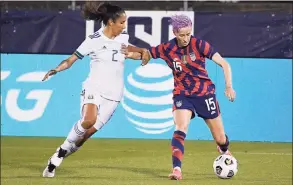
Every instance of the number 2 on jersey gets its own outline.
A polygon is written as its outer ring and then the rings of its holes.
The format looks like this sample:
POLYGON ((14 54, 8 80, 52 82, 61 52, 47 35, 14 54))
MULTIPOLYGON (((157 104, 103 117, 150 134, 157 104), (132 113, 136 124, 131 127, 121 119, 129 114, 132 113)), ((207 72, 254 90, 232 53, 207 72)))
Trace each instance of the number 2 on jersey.
POLYGON ((112 57, 112 61, 116 62, 119 61, 115 59, 115 55, 119 52, 116 50, 112 50, 113 52, 112 57))

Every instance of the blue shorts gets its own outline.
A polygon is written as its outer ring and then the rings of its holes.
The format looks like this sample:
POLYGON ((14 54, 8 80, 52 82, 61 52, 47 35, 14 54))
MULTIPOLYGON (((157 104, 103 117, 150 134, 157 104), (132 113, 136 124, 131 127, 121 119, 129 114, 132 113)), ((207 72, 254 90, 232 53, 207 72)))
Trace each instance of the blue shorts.
POLYGON ((180 95, 174 95, 173 100, 173 111, 179 109, 187 109, 192 111, 192 115, 191 119, 193 119, 196 115, 204 119, 213 119, 219 116, 220 114, 220 110, 217 99, 215 94, 211 94, 207 95, 198 97, 192 97, 180 95))

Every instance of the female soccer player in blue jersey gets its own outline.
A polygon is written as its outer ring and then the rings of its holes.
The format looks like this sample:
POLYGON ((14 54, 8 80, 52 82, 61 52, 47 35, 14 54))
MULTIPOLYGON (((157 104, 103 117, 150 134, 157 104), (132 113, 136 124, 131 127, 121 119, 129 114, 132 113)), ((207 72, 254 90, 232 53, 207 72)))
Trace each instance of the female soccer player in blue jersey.
POLYGON ((169 177, 170 179, 177 180, 182 180, 181 165, 184 153, 184 142, 190 121, 196 115, 204 119, 210 130, 217 144, 218 151, 223 154, 230 154, 228 149, 229 143, 228 137, 225 133, 218 103, 215 92, 215 86, 209 77, 206 69, 205 68, 206 64, 205 60, 206 58, 210 59, 223 68, 226 85, 225 94, 232 103, 236 95, 232 85, 232 78, 230 65, 209 43, 192 35, 192 21, 188 16, 182 15, 176 15, 171 17, 171 22, 175 36, 175 38, 167 42, 151 48, 149 50, 149 55, 144 55, 143 60, 148 61, 152 58, 156 59, 160 58, 164 60, 173 72, 174 81, 173 100, 174 101, 173 110, 174 121, 176 126, 171 143, 172 149, 172 154, 173 170, 169 177))

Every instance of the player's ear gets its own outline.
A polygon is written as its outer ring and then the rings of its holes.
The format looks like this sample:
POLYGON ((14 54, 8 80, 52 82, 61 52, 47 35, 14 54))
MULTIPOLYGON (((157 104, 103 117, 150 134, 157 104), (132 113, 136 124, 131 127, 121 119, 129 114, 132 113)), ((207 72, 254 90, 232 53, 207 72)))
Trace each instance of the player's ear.
POLYGON ((176 32, 177 31, 173 30, 173 34, 176 36, 177 36, 176 32))
POLYGON ((108 22, 109 26, 113 26, 114 22, 112 19, 108 19, 110 20, 108 22))
POLYGON ((177 33, 174 29, 173 32, 173 33, 177 38, 177 33))

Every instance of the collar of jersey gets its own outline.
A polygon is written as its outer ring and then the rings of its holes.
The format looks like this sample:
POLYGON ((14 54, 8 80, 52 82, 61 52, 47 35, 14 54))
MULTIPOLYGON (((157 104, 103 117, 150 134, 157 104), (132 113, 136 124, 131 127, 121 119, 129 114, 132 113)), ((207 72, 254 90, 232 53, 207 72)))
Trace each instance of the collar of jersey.
POLYGON ((114 40, 116 37, 113 39, 108 38, 104 33, 102 29, 101 34, 101 36, 106 39, 111 41, 115 41, 114 40))

